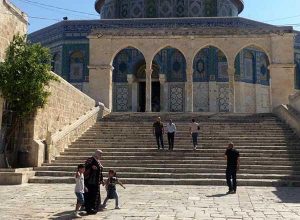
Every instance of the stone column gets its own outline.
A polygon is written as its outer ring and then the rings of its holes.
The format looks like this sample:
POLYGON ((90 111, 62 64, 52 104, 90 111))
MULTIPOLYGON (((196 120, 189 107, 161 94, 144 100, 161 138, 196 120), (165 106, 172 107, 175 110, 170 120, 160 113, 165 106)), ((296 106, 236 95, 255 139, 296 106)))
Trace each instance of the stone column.
POLYGON ((194 103, 193 96, 193 67, 192 62, 191 60, 191 64, 187 64, 187 73, 186 90, 186 95, 185 93, 186 101, 186 112, 193 112, 194 103))
POLYGON ((271 79, 270 81, 271 85, 271 99, 272 107, 273 109, 278 106, 282 104, 288 104, 289 102, 289 95, 293 94, 294 92, 294 80, 295 68, 295 64, 291 63, 289 64, 272 64, 269 66, 271 79))
POLYGON ((235 94, 235 68, 231 66, 228 66, 229 85, 229 112, 235 113, 236 111, 235 94))
POLYGON ((129 94, 128 101, 128 106, 129 104, 128 109, 130 111, 135 111, 133 110, 134 104, 134 98, 133 93, 134 95, 133 86, 134 76, 131 74, 127 74, 128 91, 128 96, 129 94))
POLYGON ((162 112, 166 112, 167 110, 168 102, 167 98, 167 94, 165 94, 165 90, 166 84, 165 85, 166 79, 165 74, 159 74, 160 88, 160 111, 162 112))
POLYGON ((152 112, 152 69, 146 69, 146 112, 152 112))
POLYGON ((110 65, 103 65, 105 64, 101 65, 89 66, 89 75, 90 73, 89 80, 89 94, 88 94, 91 98, 95 99, 96 102, 100 102, 104 104, 106 108, 112 110, 113 106, 113 88, 112 77, 113 67, 110 65))

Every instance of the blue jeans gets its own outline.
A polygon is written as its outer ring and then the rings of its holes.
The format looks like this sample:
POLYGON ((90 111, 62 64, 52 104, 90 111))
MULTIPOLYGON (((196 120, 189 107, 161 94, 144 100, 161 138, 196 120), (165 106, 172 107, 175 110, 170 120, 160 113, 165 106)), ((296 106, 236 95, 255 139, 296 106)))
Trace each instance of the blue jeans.
POLYGON ((198 144, 198 132, 194 132, 196 133, 192 133, 192 137, 193 145, 195 148, 198 144))
MULTIPOLYGON (((118 207, 119 205, 119 199, 118 194, 116 191, 114 195, 115 202, 115 206, 118 207)), ((107 196, 104 201, 103 203, 103 207, 105 207, 108 200, 109 200, 108 196, 107 196)))
POLYGON ((77 199, 77 204, 84 205, 85 201, 84 200, 84 193, 75 192, 77 199))

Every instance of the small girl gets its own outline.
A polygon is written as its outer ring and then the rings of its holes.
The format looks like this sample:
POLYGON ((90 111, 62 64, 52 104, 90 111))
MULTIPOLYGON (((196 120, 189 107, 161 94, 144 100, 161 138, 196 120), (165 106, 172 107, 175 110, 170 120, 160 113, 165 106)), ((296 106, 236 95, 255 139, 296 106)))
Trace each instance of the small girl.
POLYGON ((85 201, 84 200, 84 193, 88 191, 87 190, 84 183, 84 177, 85 167, 83 164, 79 164, 77 170, 75 177, 76 183, 75 188, 75 192, 77 199, 76 207, 74 215, 77 218, 81 218, 81 217, 78 212, 79 212, 80 207, 84 206, 85 201))
POLYGON ((122 183, 120 182, 116 176, 116 172, 113 170, 109 170, 108 175, 109 176, 107 180, 106 181, 105 188, 106 186, 107 196, 105 200, 104 201, 103 206, 105 209, 107 201, 110 199, 115 199, 115 209, 120 209, 118 202, 118 194, 116 190, 116 184, 118 184, 124 188, 125 189, 126 189, 122 183))

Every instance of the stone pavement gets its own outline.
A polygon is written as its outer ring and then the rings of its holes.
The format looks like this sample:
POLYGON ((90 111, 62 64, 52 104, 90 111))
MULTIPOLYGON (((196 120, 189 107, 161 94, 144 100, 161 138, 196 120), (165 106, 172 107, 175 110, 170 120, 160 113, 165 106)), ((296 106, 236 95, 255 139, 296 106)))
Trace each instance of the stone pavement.
MULTIPOLYGON (((280 219, 300 219, 300 188, 278 188, 240 187, 237 194, 233 195, 223 195, 226 191, 226 187, 169 186, 142 186, 128 185, 126 190, 119 188, 121 210, 114 210, 114 201, 108 202, 108 209, 93 216, 87 216, 82 219, 138 220, 169 220, 214 219, 218 220, 225 219, 267 219, 271 220, 280 219)), ((73 192, 74 185, 63 184, 43 185, 36 184, 32 185, 27 184, 22 186, 0 186, 0 220, 23 219, 72 219, 71 215, 74 208, 75 196, 73 192)), ((102 190, 102 198, 104 199, 105 194, 102 190)))

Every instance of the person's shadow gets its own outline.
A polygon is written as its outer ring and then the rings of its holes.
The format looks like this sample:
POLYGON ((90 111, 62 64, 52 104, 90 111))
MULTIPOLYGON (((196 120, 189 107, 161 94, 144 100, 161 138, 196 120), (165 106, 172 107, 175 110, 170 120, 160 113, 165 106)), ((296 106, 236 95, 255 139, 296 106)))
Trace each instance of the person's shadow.
MULTIPOLYGON (((64 212, 58 213, 48 219, 55 220, 66 220, 79 219, 74 216, 74 211, 66 211, 64 212)), ((81 214, 82 217, 87 215, 85 214, 81 214)))
POLYGON ((205 197, 212 198, 218 198, 227 196, 229 194, 224 193, 226 194, 223 193, 221 194, 208 195, 205 197))

